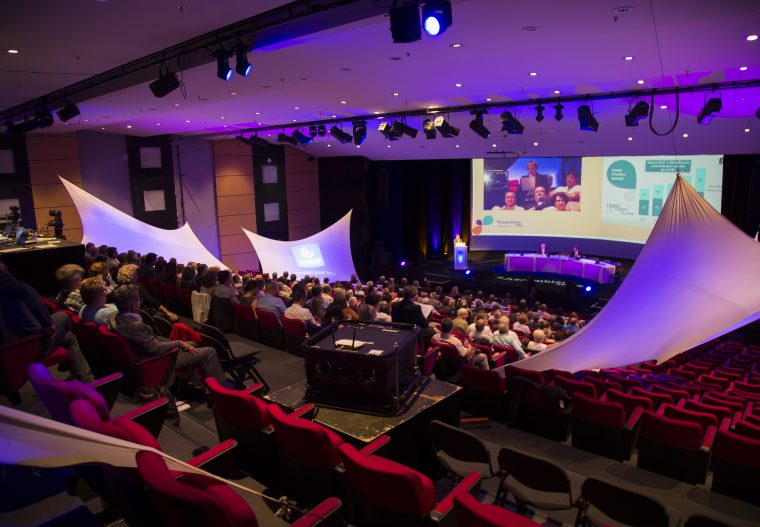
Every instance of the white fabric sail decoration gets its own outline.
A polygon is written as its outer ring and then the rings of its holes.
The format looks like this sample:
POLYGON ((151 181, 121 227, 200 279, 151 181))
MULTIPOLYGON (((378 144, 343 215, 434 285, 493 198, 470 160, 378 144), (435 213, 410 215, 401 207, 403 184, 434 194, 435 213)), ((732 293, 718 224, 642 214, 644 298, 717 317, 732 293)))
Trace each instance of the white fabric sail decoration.
POLYGON ((662 362, 709 339, 717 337, 760 318, 760 281, 757 276, 760 246, 717 211, 679 175, 646 244, 622 285, 602 311, 574 336, 520 362, 519 366, 535 370, 555 368, 569 371, 620 366, 652 359, 662 362))
POLYGON ((352 209, 345 216, 326 229, 309 237, 294 241, 280 241, 264 237, 243 228, 244 232, 253 246, 261 263, 262 271, 269 273, 287 270, 300 278, 306 275, 322 278, 327 276, 331 281, 347 281, 356 273, 352 258, 350 242, 350 226, 352 209))
POLYGON ((81 219, 83 230, 82 243, 92 242, 96 244, 111 243, 118 244, 119 248, 131 249, 144 254, 152 252, 167 258, 174 257, 178 262, 185 263, 193 261, 211 266, 227 267, 205 248, 187 222, 179 229, 169 230, 152 226, 133 218, 83 190, 67 180, 60 178, 73 200, 81 219))

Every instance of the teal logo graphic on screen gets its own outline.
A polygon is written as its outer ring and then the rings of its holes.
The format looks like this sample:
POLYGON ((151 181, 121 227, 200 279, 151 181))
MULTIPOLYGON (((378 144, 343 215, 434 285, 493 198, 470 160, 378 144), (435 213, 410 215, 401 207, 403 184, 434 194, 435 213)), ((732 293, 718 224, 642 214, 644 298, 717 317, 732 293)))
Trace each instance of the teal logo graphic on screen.
POLYGON ((300 267, 308 268, 321 267, 325 265, 319 246, 313 243, 309 244, 298 245, 291 248, 297 264, 300 267))
POLYGON ((624 160, 619 160, 612 163, 607 170, 607 179, 613 186, 624 189, 636 189, 636 172, 635 168, 631 162, 624 160))

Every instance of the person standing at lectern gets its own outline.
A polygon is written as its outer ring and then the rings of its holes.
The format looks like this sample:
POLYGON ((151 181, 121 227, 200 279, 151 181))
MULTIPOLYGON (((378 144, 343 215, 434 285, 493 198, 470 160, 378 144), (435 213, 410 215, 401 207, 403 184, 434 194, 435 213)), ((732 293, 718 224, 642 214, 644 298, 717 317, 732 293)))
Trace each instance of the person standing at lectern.
POLYGON ((453 245, 465 243, 464 242, 459 233, 457 233, 453 242, 455 244, 453 245))
POLYGON ((539 247, 539 252, 537 252, 541 255, 547 255, 548 253, 547 247, 545 243, 541 243, 539 247))

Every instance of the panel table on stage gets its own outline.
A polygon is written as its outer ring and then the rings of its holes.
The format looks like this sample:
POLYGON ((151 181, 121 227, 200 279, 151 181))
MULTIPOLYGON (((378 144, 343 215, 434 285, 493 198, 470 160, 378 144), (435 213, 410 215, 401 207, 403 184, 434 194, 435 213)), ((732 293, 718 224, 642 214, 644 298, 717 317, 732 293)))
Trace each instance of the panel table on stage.
MULTIPOLYGON (((406 465, 431 475, 435 469, 435 458, 430 447, 428 428, 430 421, 436 419, 458 426, 461 403, 461 388, 445 382, 429 378, 423 378, 422 382, 418 384, 400 413, 387 416, 376 415, 329 407, 319 407, 314 420, 338 433, 342 438, 359 448, 364 446, 383 434, 389 434, 392 439, 387 456, 406 465)), ((290 409, 297 408, 306 402, 307 382, 303 381, 270 393, 263 397, 268 400, 290 409)))
POLYGON ((604 284, 615 282, 615 265, 608 263, 586 258, 575 259, 568 256, 552 255, 544 255, 529 253, 506 253, 504 267, 507 272, 534 272, 573 276, 604 284))

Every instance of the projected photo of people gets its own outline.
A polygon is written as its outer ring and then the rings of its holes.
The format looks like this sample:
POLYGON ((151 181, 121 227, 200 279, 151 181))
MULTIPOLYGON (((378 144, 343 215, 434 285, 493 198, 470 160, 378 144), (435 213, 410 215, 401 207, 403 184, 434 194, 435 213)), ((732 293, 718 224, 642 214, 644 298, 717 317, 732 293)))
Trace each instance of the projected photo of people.
POLYGON ((581 157, 563 157, 561 158, 523 158, 485 159, 484 198, 484 209, 495 211, 579 211, 581 198, 581 157), (558 204, 556 196, 560 196, 558 204))

